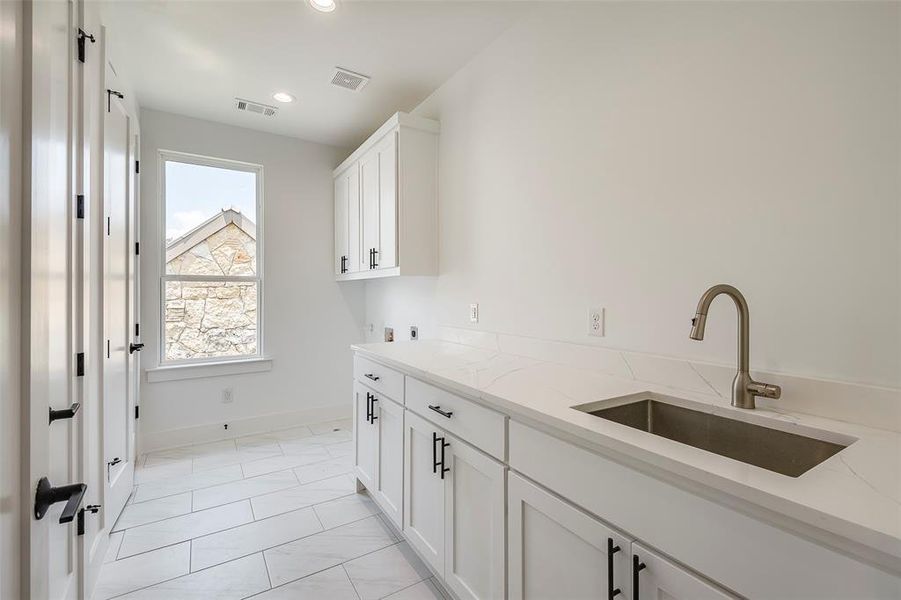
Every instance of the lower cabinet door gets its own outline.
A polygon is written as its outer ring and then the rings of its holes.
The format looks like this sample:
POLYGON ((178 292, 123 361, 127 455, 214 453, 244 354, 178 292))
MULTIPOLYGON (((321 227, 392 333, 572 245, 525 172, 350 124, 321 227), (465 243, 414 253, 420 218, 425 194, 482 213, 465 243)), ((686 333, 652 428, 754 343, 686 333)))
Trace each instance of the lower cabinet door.
POLYGON ((504 482, 505 468, 502 464, 453 437, 448 435, 444 466, 450 469, 445 475, 445 503, 446 507, 445 528, 446 551, 445 560, 445 581, 461 600, 503 600, 505 596, 505 487, 504 482))
POLYGON ((377 488, 378 442, 378 421, 371 418, 373 404, 372 399, 374 395, 369 389, 357 382, 354 382, 354 455, 355 473, 358 479, 373 493, 377 488))
POLYGON ((404 420, 404 515, 403 530, 410 544, 414 546, 440 576, 444 575, 445 528, 444 524, 445 510, 445 495, 441 459, 443 453, 446 458, 446 435, 444 431, 407 410, 404 420))
POLYGON ((726 592, 706 582, 687 570, 678 566, 634 541, 631 546, 633 578, 637 573, 638 592, 634 597, 644 600, 664 598, 671 600, 723 600, 736 598, 726 592))
POLYGON ((404 408, 388 398, 379 395, 377 403, 378 455, 377 481, 374 496, 383 511, 395 524, 398 528, 402 528, 403 516, 404 426, 404 408))
POLYGON ((508 587, 510 600, 546 600, 552 598, 572 600, 592 600, 613 598, 624 600, 630 598, 630 541, 607 527, 602 522, 512 472, 508 476, 508 587))

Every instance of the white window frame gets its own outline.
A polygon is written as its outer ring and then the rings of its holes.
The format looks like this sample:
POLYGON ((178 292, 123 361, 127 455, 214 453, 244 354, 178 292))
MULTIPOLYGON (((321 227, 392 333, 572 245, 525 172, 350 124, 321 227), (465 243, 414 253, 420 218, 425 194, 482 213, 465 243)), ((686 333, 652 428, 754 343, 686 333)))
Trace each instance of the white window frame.
POLYGON ((264 304, 263 275, 263 240, 264 236, 263 223, 263 165, 168 150, 159 150, 159 175, 160 237, 157 241, 158 245, 160 274, 160 316, 159 339, 159 363, 160 367, 238 362, 245 362, 264 358, 263 308, 264 304), (166 179, 165 175, 167 162, 174 162, 254 173, 256 177, 256 275, 234 276, 171 275, 166 272, 166 179), (172 360, 166 359, 166 347, 165 316, 166 308, 165 289, 167 281, 236 281, 257 282, 257 352, 253 354, 172 360))

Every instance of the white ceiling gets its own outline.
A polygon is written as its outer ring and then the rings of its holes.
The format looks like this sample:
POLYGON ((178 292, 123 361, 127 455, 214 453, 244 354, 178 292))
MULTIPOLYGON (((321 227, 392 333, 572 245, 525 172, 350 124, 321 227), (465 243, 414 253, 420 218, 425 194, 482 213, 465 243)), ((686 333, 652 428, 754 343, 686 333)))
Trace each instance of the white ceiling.
POLYGON ((517 2, 459 2, 421 1, 391 2, 338 0, 334 13, 317 13, 306 0, 209 0, 141 0, 103 3, 103 12, 110 36, 110 56, 118 74, 134 88, 141 106, 346 147, 357 145, 395 111, 412 109, 518 18, 527 5, 517 2), (336 65, 373 77, 368 85, 356 93, 329 84, 336 65), (277 116, 270 118, 236 111, 235 96, 281 107, 277 116), (281 105, 270 97, 279 90, 294 94, 299 101, 281 105))

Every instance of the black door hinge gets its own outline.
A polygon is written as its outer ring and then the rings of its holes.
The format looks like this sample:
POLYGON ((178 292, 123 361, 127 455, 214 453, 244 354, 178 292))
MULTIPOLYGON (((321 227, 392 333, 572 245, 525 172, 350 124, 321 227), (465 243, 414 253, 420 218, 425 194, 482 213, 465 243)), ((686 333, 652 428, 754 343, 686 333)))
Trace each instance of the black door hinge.
POLYGON ((137 160, 135 162, 135 173, 138 174, 140 173, 140 162, 141 161, 137 160))
POLYGON ((140 246, 139 242, 136 242, 135 245, 135 253, 136 255, 140 255, 140 246))
POLYGON ((85 45, 86 40, 90 40, 91 43, 95 43, 95 37, 86 33, 85 31, 79 28, 77 32, 77 53, 79 62, 85 63, 85 45))
POLYGON ((85 373, 84 370, 84 365, 85 355, 82 351, 82 353, 76 353, 76 377, 83 377, 85 373))
POLYGON ((111 89, 107 89, 108 101, 108 112, 111 112, 111 96, 115 96, 120 99, 124 99, 124 94, 120 92, 111 89))
POLYGON ((140 418, 140 407, 141 406, 137 405, 135 407, 135 418, 136 420, 140 418))
POLYGON ((76 197, 76 219, 84 219, 84 206, 85 198, 83 194, 77 194, 76 197))
POLYGON ((139 323, 135 323, 135 338, 140 337, 140 325, 139 323))
POLYGON ((106 354, 108 359, 109 359, 111 355, 110 352, 110 339, 106 340, 106 354))
POLYGON ((111 218, 109 217, 108 216, 106 220, 107 222, 107 236, 111 235, 110 234, 111 228, 111 218))

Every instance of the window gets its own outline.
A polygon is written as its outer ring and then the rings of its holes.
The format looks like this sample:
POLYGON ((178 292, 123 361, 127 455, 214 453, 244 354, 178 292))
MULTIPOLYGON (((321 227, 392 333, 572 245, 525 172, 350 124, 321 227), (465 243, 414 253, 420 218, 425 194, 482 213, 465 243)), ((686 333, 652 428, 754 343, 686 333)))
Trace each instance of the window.
POLYGON ((162 326, 161 363, 180 363, 223 360, 261 356, 262 230, 260 223, 262 188, 262 166, 169 152, 160 152, 163 223, 161 286, 162 326))

